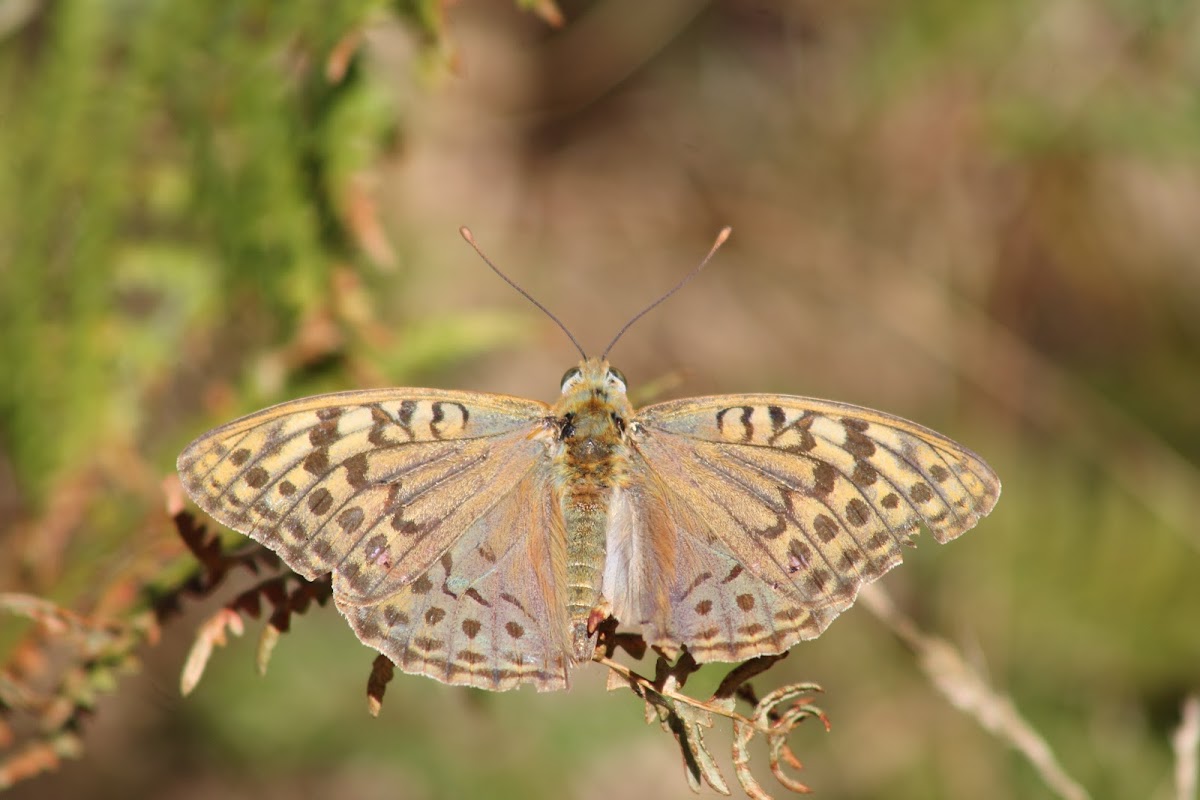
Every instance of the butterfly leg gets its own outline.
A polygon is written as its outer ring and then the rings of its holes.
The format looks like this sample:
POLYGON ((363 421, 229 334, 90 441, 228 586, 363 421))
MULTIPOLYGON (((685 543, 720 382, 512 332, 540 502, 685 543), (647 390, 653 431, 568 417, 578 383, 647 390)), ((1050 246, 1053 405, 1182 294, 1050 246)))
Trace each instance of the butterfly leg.
POLYGON ((587 631, 590 636, 595 634, 600 624, 602 623, 612 615, 612 603, 602 596, 596 606, 595 605, 589 614, 587 622, 587 631))

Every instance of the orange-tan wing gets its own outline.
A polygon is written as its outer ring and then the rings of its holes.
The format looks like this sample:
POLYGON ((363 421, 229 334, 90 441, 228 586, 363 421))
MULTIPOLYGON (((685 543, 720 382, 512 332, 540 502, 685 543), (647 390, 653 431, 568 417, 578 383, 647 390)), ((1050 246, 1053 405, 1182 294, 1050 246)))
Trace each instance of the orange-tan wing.
POLYGON ((468 526, 509 493, 546 453, 536 435, 549 411, 543 403, 495 395, 420 389, 400 389, 337 393, 283 403, 216 428, 195 440, 180 455, 177 465, 184 487, 199 506, 219 521, 275 550, 291 568, 309 579, 334 570, 343 576, 348 599, 366 600, 391 593, 427 570, 468 526))
POLYGON ((187 447, 177 462, 184 486, 203 511, 276 551, 291 568, 309 579, 332 571, 335 601, 365 643, 383 652, 406 671, 430 675, 446 682, 503 690, 527 681, 547 690, 565 686, 567 664, 565 604, 559 593, 565 580, 565 534, 548 473, 545 438, 548 407, 541 403, 496 395, 416 389, 343 392, 281 404, 210 431, 187 447))
POLYGON ((390 596, 373 603, 348 602, 347 579, 335 572, 334 598, 361 641, 387 655, 401 669, 449 683, 502 691, 531 682, 540 691, 566 688, 571 661, 566 608, 566 538, 561 509, 552 488, 550 465, 545 462, 523 476, 507 495, 474 522, 428 570, 390 596))
POLYGON ((630 487, 619 496, 610 527, 610 574, 604 584, 619 619, 643 626, 650 641, 670 647, 686 644, 698 659, 734 661, 762 653, 780 653, 801 639, 813 638, 854 601, 860 587, 876 579, 901 561, 901 548, 923 523, 940 543, 951 540, 973 526, 993 508, 1001 489, 997 476, 981 458, 949 438, 907 420, 848 404, 782 395, 728 395, 661 403, 641 410, 631 423, 632 458, 630 487), (613 559, 614 544, 628 555, 613 559))

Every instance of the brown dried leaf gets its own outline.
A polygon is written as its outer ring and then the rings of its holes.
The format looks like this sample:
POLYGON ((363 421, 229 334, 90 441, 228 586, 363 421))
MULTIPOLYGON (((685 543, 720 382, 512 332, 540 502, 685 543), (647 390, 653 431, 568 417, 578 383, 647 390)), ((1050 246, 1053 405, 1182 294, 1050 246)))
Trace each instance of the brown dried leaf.
POLYGON ((709 700, 701 701, 679 692, 688 678, 701 667, 686 651, 673 663, 660 652, 653 681, 608 658, 616 650, 620 635, 612 628, 603 631, 600 643, 605 655, 598 654, 596 660, 610 668, 609 689, 625 685, 645 702, 647 723, 658 719, 663 728, 674 735, 680 747, 689 784, 695 791, 706 783, 716 791, 728 795, 730 791, 704 740, 704 730, 712 727, 714 715, 727 716, 733 723, 733 761, 739 784, 747 795, 758 800, 770 800, 770 796, 750 772, 748 744, 758 734, 767 737, 772 773, 787 790, 806 794, 811 789, 783 771, 785 766, 797 770, 803 767, 787 745, 787 737, 801 721, 814 716, 822 720, 828 730, 828 721, 821 710, 810 704, 811 695, 821 689, 813 684, 797 684, 781 687, 759 701, 748 681, 770 669, 787 655, 759 657, 742 663, 730 670, 709 700), (738 699, 750 703, 754 708, 749 717, 736 713, 735 708, 738 699))
POLYGON ((344 78, 354 57, 361 45, 363 32, 361 28, 353 28, 340 38, 328 55, 325 65, 325 78, 331 84, 340 84, 344 78))
POLYGON ((133 669, 137 664, 134 653, 156 627, 140 616, 124 621, 87 618, 39 597, 12 593, 0 594, 0 610, 35 621, 36 626, 18 643, 0 675, 0 789, 58 766, 63 758, 77 757, 81 751, 80 726, 91 713, 97 694, 113 690, 119 674, 133 669), (20 741, 17 730, 25 731, 27 741, 20 741))
POLYGON ((204 671, 212 652, 214 645, 225 645, 227 641, 225 634, 227 630, 239 636, 243 633, 244 628, 241 616, 234 609, 222 608, 201 626, 187 657, 181 676, 180 686, 182 695, 187 696, 193 691, 204 671))
POLYGON ((388 684, 394 678, 394 664, 385 656, 381 654, 374 659, 367 687, 368 701, 368 710, 371 715, 377 717, 381 711, 383 698, 388 684))
POLYGON ((273 624, 269 624, 263 628, 258 641, 255 657, 257 672, 261 675, 265 675, 272 654, 280 638, 282 631, 273 624))

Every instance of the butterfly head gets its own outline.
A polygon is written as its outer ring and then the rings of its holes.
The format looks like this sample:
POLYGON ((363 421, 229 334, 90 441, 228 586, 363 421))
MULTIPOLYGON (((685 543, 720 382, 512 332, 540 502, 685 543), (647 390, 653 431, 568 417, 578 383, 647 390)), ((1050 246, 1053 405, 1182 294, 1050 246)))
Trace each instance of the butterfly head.
POLYGON ((626 395, 627 385, 624 375, 602 358, 587 358, 564 374, 561 384, 562 396, 555 408, 555 416, 560 422, 559 428, 563 439, 603 437, 624 434, 626 420, 632 417, 632 409, 626 395))
POLYGON ((585 397, 590 395, 604 399, 616 395, 624 397, 627 390, 627 383, 624 375, 604 359, 588 358, 566 371, 561 379, 561 390, 564 397, 578 396, 585 397))

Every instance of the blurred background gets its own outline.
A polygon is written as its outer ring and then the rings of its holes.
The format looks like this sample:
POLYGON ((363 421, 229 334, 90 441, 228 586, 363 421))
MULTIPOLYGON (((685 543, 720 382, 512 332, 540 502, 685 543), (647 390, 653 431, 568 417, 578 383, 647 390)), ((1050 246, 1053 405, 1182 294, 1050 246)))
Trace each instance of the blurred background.
MULTIPOLYGON (((135 630, 150 592, 177 585, 191 564, 167 515, 162 485, 183 445, 208 428, 264 405, 325 390, 423 384, 551 399, 578 354, 555 326, 488 271, 456 233, 466 223, 489 255, 598 353, 626 319, 692 269, 725 223, 735 234, 700 277, 629 331, 612 353, 639 402, 712 392, 780 391, 880 407, 943 431, 985 456, 1005 482, 999 506, 978 528, 944 549, 926 538, 881 584, 923 629, 947 639, 1020 710, 1091 798, 1175 798, 1173 738, 1185 697, 1200 690, 1200 104, 1200 6, 1184 0, 931 0, 438 3, 434 0, 215 4, 128 0, 0 0, 0 590, 49 598, 107 633, 135 630)), ((297 617, 263 678, 253 671, 256 627, 215 654, 195 694, 181 699, 177 679, 199 623, 253 580, 240 574, 218 595, 185 605, 129 660, 27 647, 29 628, 14 616, 0 621, 1 709, 39 681, 50 697, 26 723, 0 720, 0 777, 50 771, 17 784, 10 797, 215 798, 690 797, 676 746, 626 693, 605 693, 602 668, 580 670, 571 693, 487 695, 398 675, 376 720, 366 714, 364 688, 372 657, 331 607, 297 617), (48 731, 54 697, 94 697, 94 714, 48 731)), ((761 690, 799 679, 823 684, 832 732, 805 725, 791 738, 809 784, 825 798, 1027 798, 1060 796, 1027 761, 936 692, 911 651, 861 606, 761 679, 761 690)), ((726 754, 729 727, 719 722, 707 741, 726 754)), ((761 748, 752 764, 776 796, 761 748)))

